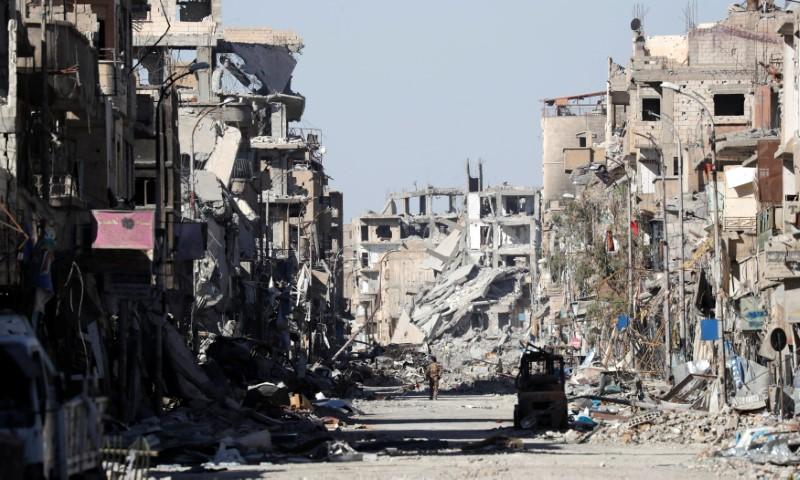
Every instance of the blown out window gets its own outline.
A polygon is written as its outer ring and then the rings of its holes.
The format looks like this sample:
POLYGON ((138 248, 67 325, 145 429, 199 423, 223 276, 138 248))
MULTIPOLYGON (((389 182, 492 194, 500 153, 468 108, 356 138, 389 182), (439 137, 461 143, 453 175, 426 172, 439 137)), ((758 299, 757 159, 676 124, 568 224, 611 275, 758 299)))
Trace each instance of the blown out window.
POLYGON ((659 116, 661 113, 661 105, 660 98, 642 98, 642 121, 656 121, 660 120, 659 116))
POLYGON ((744 107, 745 99, 744 94, 716 94, 714 97, 714 116, 741 116, 745 114, 744 107))

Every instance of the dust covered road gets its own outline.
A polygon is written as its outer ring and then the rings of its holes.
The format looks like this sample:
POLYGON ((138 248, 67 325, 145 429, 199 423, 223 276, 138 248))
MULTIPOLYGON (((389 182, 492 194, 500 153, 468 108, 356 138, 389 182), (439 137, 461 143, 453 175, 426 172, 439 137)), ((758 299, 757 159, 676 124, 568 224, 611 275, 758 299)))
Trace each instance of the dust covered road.
POLYGON ((605 478, 690 479, 717 478, 711 471, 693 466, 701 447, 576 445, 566 443, 562 434, 534 436, 513 430, 510 418, 515 399, 512 395, 444 395, 434 403, 423 396, 414 395, 397 399, 378 401, 360 401, 355 404, 365 414, 356 416, 351 423, 335 435, 353 444, 368 445, 370 441, 376 442, 374 452, 364 454, 363 461, 336 463, 287 463, 235 468, 199 476, 177 475, 172 478, 250 478, 364 479, 443 478, 447 479, 484 478, 592 479, 605 478), (498 435, 505 436, 501 446, 489 445, 478 447, 475 443, 498 435), (410 441, 416 446, 414 451, 403 451, 410 441), (515 438, 522 438, 522 444, 516 444, 515 438))

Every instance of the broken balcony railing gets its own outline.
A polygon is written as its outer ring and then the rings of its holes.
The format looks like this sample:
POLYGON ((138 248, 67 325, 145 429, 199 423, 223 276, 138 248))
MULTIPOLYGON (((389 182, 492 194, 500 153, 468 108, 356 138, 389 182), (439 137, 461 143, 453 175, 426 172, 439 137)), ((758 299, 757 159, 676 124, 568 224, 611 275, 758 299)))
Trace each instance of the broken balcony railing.
POLYGON ((80 191, 77 179, 68 174, 60 175, 54 175, 50 176, 50 182, 45 186, 43 182, 43 177, 40 175, 34 175, 35 188, 37 193, 40 198, 44 198, 45 188, 49 196, 48 199, 62 201, 67 200, 71 200, 75 201, 80 200, 80 191))
POLYGON ((322 132, 320 129, 310 128, 297 127, 293 127, 289 129, 289 138, 301 138, 305 140, 308 146, 320 146, 320 140, 322 136, 322 132))

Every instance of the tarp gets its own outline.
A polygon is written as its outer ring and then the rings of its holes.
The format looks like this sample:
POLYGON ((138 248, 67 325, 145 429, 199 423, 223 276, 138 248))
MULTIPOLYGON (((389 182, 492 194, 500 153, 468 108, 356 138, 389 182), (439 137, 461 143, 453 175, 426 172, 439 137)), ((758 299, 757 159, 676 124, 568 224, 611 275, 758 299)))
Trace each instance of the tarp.
POLYGON ((96 249, 152 250, 154 246, 154 210, 117 211, 95 210, 92 212, 96 225, 97 231, 92 247, 96 249))
POLYGON ((701 341, 715 341, 720 339, 720 325, 719 320, 715 319, 705 319, 700 321, 701 335, 701 341))
POLYGON ((247 94, 253 93, 264 95, 272 93, 284 93, 291 94, 291 80, 297 61, 287 48, 267 45, 238 43, 221 41, 217 47, 217 60, 219 81, 214 85, 224 94, 242 93, 247 94), (224 60, 228 60, 227 66, 224 60))
POLYGON ((183 222, 175 225, 177 236, 177 245, 176 260, 180 261, 201 259, 205 257, 207 241, 207 224, 196 222, 183 222))

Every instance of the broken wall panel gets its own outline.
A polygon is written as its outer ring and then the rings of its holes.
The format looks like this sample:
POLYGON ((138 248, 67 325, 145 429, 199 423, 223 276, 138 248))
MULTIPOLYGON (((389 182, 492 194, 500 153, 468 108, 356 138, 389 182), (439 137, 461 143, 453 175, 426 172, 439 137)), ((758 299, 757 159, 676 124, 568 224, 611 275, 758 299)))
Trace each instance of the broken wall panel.
POLYGON ((779 140, 760 140, 757 144, 757 161, 758 169, 757 176, 758 196, 760 204, 780 204, 783 200, 783 162, 781 158, 776 159, 775 155, 780 145, 779 140))

